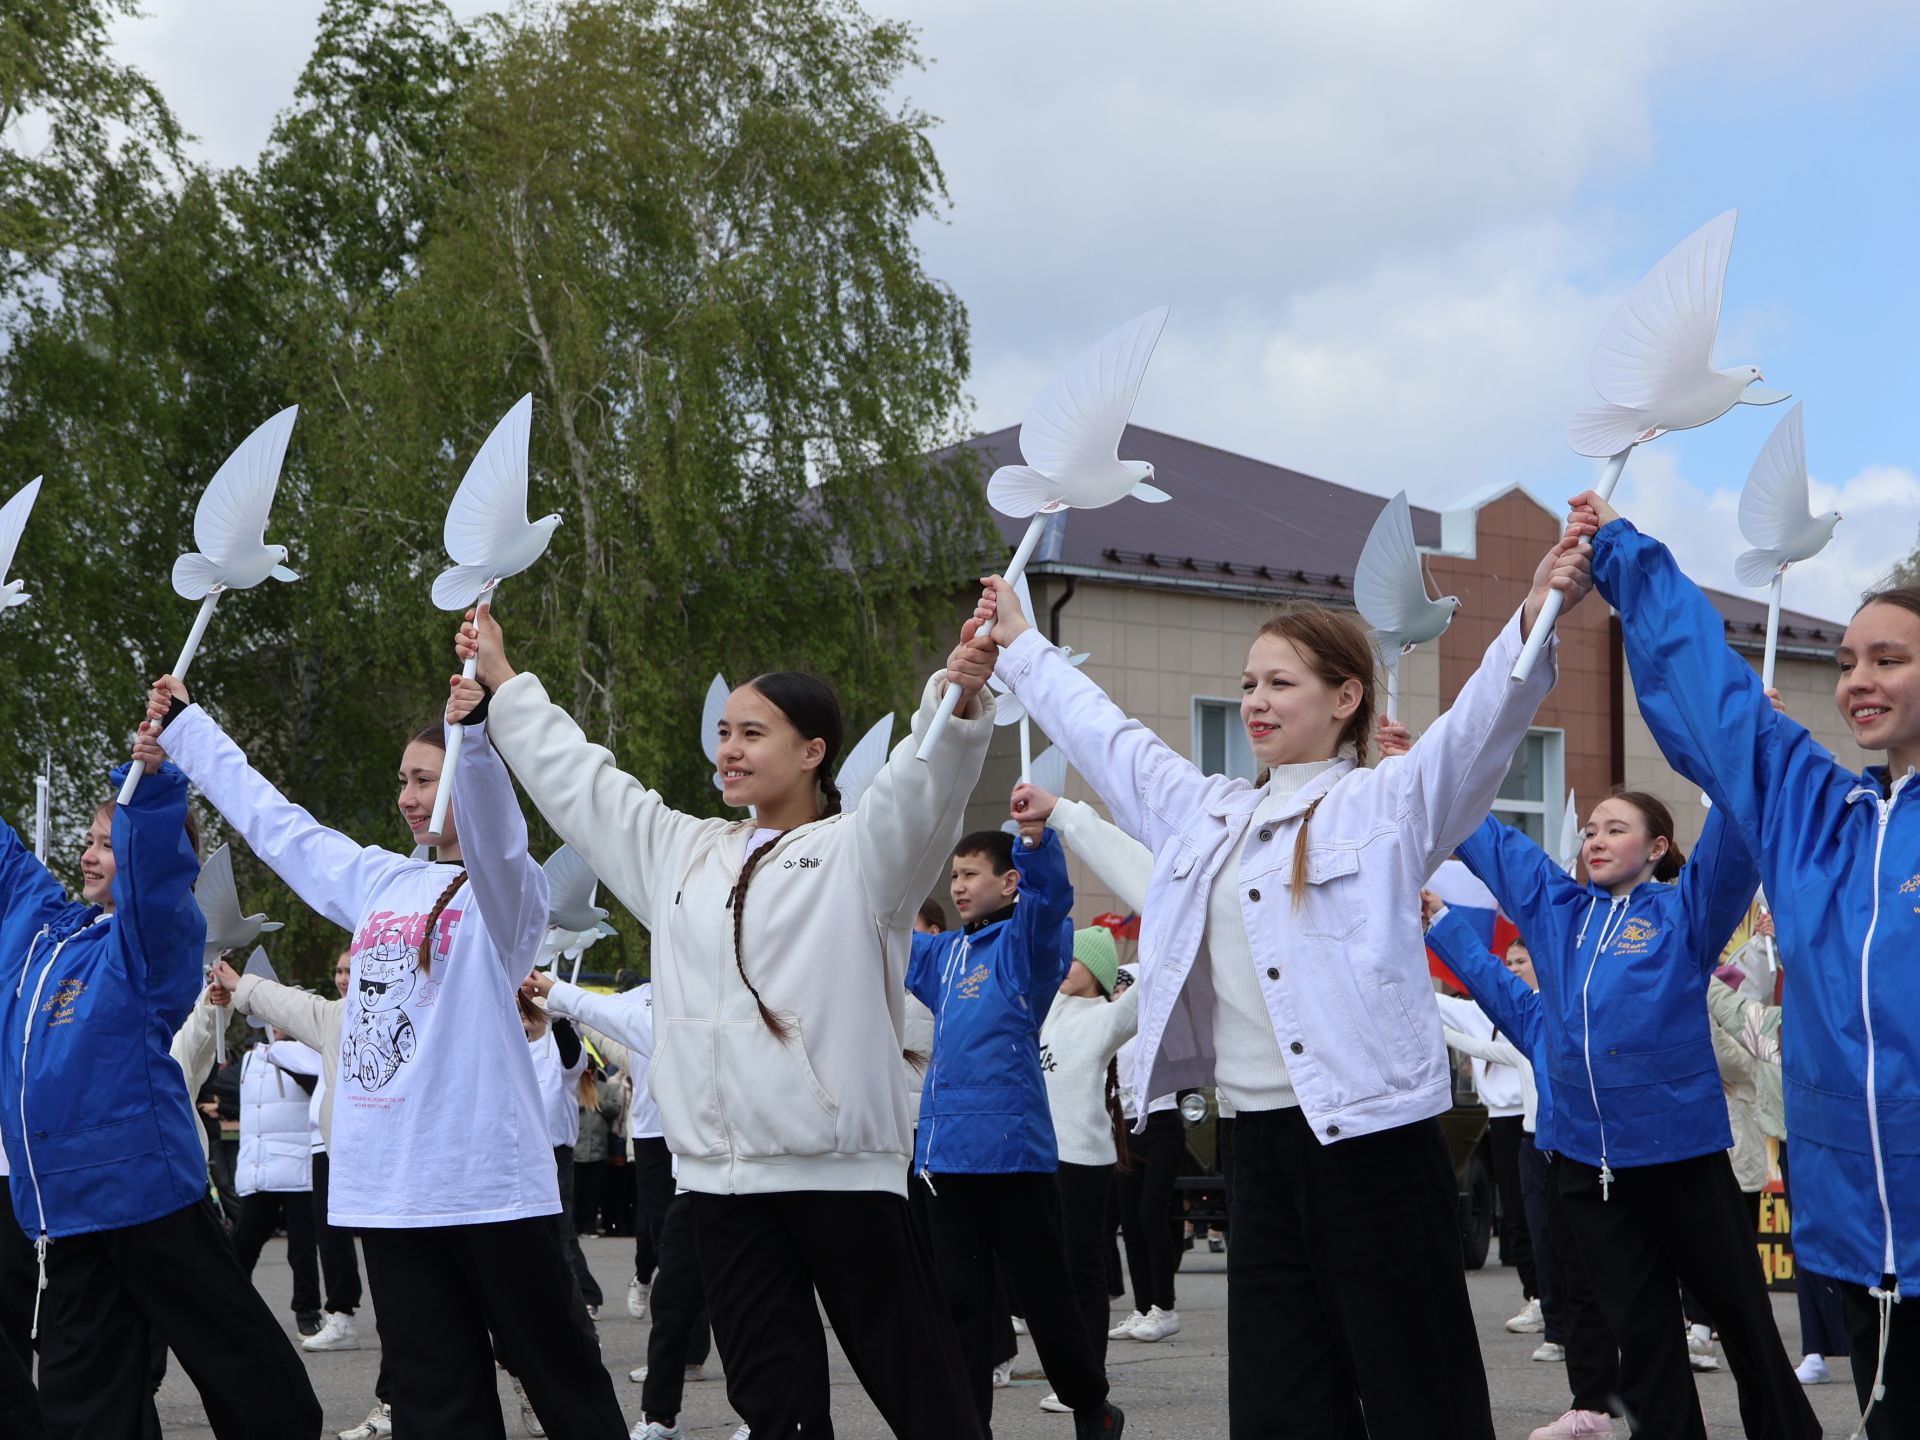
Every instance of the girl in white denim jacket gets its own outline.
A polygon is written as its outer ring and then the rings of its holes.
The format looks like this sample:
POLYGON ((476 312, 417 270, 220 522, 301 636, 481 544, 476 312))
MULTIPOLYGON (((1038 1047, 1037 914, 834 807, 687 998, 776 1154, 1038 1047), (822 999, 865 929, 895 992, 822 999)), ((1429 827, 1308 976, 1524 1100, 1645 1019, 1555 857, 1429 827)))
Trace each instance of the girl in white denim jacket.
POLYGON ((1229 1369, 1230 1431, 1235 1438, 1332 1435, 1492 1437, 1490 1406, 1460 1259, 1453 1171, 1436 1117, 1451 1106, 1450 1073, 1421 945, 1418 893, 1429 874, 1484 818, 1556 670, 1550 662, 1517 685, 1508 676, 1547 593, 1556 588, 1573 604, 1591 587, 1587 545, 1570 533, 1543 558, 1523 608, 1503 629, 1451 708, 1405 756, 1360 769, 1373 720, 1375 654, 1352 616, 1307 606, 1269 620, 1250 648, 1241 709, 1254 755, 1268 770, 1263 785, 1205 774, 1114 703, 1031 628, 1006 582, 990 576, 978 613, 993 616, 999 675, 1107 804, 1116 824, 1154 852, 1141 940, 1140 1038, 1131 1082, 1136 1099, 1212 1084, 1237 1110, 1229 1260, 1229 1335, 1245 1359, 1229 1369))

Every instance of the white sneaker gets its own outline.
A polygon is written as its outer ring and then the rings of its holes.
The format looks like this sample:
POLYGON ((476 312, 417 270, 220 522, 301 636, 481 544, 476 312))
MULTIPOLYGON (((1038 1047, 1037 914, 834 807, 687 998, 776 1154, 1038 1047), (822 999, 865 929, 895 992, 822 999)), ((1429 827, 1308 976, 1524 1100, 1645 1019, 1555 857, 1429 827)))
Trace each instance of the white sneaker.
POLYGON ((1540 1302, 1537 1298, 1528 1300, 1523 1309, 1505 1322, 1505 1329, 1513 1334, 1542 1333, 1545 1328, 1544 1316, 1540 1302))
MULTIPOLYGON (((707 1379, 704 1363, 695 1363, 686 1365, 682 1383, 700 1383, 707 1379)), ((643 1365, 630 1370, 630 1382, 638 1384, 644 1383, 649 1367, 643 1365)))
POLYGON ((1833 1377, 1824 1357, 1818 1354, 1807 1354, 1795 1371, 1797 1379, 1804 1385, 1815 1385, 1832 1383, 1833 1377))
POLYGON ((677 1424, 669 1428, 656 1422, 644 1421, 637 1422, 630 1433, 629 1440, 682 1440, 683 1431, 677 1424))
POLYGON ((750 1440, 750 1426, 743 1424, 730 1436, 730 1440, 750 1440))
POLYGON ((313 1352, 338 1351, 351 1351, 361 1348, 355 1318, 348 1314, 328 1312, 320 1331, 302 1341, 303 1349, 313 1352))
POLYGON ((1689 1362, 1693 1370, 1700 1372, 1718 1371, 1721 1367, 1716 1344, 1708 1326, 1697 1324, 1688 1327, 1687 1342, 1689 1362))
POLYGON ((631 1278, 627 1291, 626 1304, 627 1314, 636 1321, 645 1317, 649 1291, 649 1286, 641 1284, 636 1276, 631 1278))
POLYGON ((1172 1336, 1180 1332, 1181 1324, 1177 1311, 1163 1309, 1155 1305, 1131 1332, 1131 1339, 1143 1342, 1155 1342, 1172 1336))
POLYGON ((1049 1392, 1047 1396, 1039 1402, 1039 1408, 1047 1413, 1072 1414, 1072 1407, 1059 1400, 1056 1393, 1049 1392))
POLYGON ((1531 1359, 1536 1362, 1549 1363, 1564 1363, 1566 1356, 1565 1347, 1559 1342, 1544 1341, 1532 1352, 1531 1359))
POLYGON ((1013 1365, 1013 1361, 1009 1360, 994 1366, 991 1380, 992 1388, 1004 1388, 1010 1385, 1013 1365))
POLYGON ((1598 1436, 1609 1436, 1613 1434, 1612 1418, 1604 1413, 1570 1409, 1556 1421, 1531 1431, 1528 1440, 1571 1440, 1575 1437, 1598 1436))
POLYGON ((1028 1330, 1024 1318, 1016 1315, 1011 1317, 1012 1329, 1016 1335, 1028 1335, 1028 1330))
POLYGON ((376 1403, 365 1420, 359 1425, 338 1433, 338 1440, 378 1440, 392 1434, 391 1407, 382 1403, 376 1403))
POLYGON ((521 1382, 516 1376, 511 1379, 511 1387, 519 1402, 520 1419, 527 1435, 535 1437, 544 1437, 546 1433, 536 1413, 525 1395, 521 1382))
POLYGON ((1120 1340, 1132 1338, 1133 1329, 1141 1323, 1146 1317, 1140 1312, 1136 1310, 1130 1312, 1121 1323, 1108 1331, 1108 1339, 1120 1340))

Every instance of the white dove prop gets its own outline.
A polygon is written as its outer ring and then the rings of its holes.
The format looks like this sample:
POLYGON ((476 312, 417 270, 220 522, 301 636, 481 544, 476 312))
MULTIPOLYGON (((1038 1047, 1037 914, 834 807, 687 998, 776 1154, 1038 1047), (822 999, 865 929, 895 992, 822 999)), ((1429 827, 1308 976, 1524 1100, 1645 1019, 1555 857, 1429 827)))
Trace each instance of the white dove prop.
MULTIPOLYGON (((251 951, 241 976, 255 976, 268 981, 278 981, 277 973, 272 965, 264 948, 257 946, 251 951)), ((269 1022, 253 1014, 249 1014, 246 1020, 247 1026, 264 1031, 269 1030, 269 1022)))
MULTIPOLYGON (((202 911, 206 928, 204 962, 208 967, 224 953, 252 944, 259 935, 282 929, 282 923, 268 920, 264 914, 243 915, 232 870, 230 846, 223 844, 209 855, 194 886, 195 899, 202 911)), ((224 1065, 226 1056, 225 1024, 216 1026, 216 1060, 224 1065)))
POLYGON ((1570 789, 1567 794, 1563 815, 1563 821, 1559 845, 1559 860, 1566 873, 1571 877, 1576 875, 1581 846, 1581 832, 1576 805, 1574 790, 1570 789))
MULTIPOLYGON (((1568 438, 1579 454, 1609 460, 1595 488, 1600 497, 1610 498, 1632 448, 1669 431, 1698 427, 1719 418, 1736 404, 1769 405, 1788 399, 1787 392, 1765 388, 1760 370, 1750 364, 1719 370, 1711 363, 1738 211, 1731 209, 1708 222, 1672 250, 1626 295, 1597 342, 1590 366, 1591 382, 1606 404, 1576 413, 1568 438)), ((1558 591, 1550 593, 1513 673, 1515 682, 1527 678, 1563 604, 1558 591)))
MULTIPOLYGON (((1039 541, 1049 514, 1068 508, 1099 508, 1129 496, 1157 504, 1172 498, 1150 483, 1155 473, 1148 462, 1120 460, 1117 452, 1148 364, 1169 313, 1162 306, 1121 325, 1081 355, 1051 383, 1022 421, 1019 441, 1025 465, 1000 467, 988 481, 988 500, 995 508, 1012 517, 1032 519, 1003 576, 1017 586, 1039 541)), ((918 747, 919 759, 931 759, 959 702, 959 690, 950 686, 918 747)))
MULTIPOLYGON (((265 530, 298 407, 291 405, 256 428, 218 469, 201 496, 194 516, 194 540, 199 550, 179 556, 172 570, 172 586, 182 598, 201 602, 189 635, 170 673, 185 679, 221 593, 251 589, 270 577, 288 583, 299 577, 283 563, 289 554, 284 546, 266 544, 265 530)), ((128 804, 144 773, 144 765, 133 763, 118 798, 121 805, 128 804)))
POLYGON ((1801 404, 1795 404, 1780 420, 1754 464, 1740 498, 1738 516, 1740 531, 1753 547, 1736 560, 1736 576, 1743 586, 1771 586, 1763 668, 1763 685, 1773 688, 1784 578, 1790 565, 1813 558, 1829 543, 1841 516, 1831 511, 1816 517, 1811 512, 1801 404))
POLYGON ((732 690, 723 675, 717 673, 711 680, 704 702, 701 723, 701 742, 705 756, 714 769, 712 780, 716 789, 725 789, 718 767, 719 726, 724 717, 725 706, 732 690))
POLYGON ((0 612, 27 604, 31 596, 22 591, 23 580, 7 580, 28 518, 39 493, 43 477, 35 477, 0 508, 0 612))
POLYGON ((550 926, 542 944, 543 960, 550 965, 563 953, 575 960, 571 979, 577 982, 581 955, 602 938, 618 933, 606 920, 608 911, 596 903, 598 879, 582 857, 569 845, 561 845, 543 865, 550 891, 550 926))
POLYGON ((1461 604, 1457 597, 1431 598, 1415 539, 1406 491, 1393 496, 1371 527, 1354 575, 1354 592, 1357 608, 1375 632, 1387 669, 1387 719, 1397 721, 1399 661, 1404 654, 1444 633, 1461 604))
POLYGON ((840 795, 842 813, 850 814, 856 811, 864 795, 887 762, 896 715, 889 711, 867 731, 848 753, 835 776, 835 783, 840 795))
MULTIPOLYGON (((562 517, 553 513, 531 523, 527 520, 528 460, 532 396, 524 395, 495 426, 472 461, 451 502, 443 527, 443 543, 454 565, 435 579, 432 600, 439 609, 457 612, 489 603, 498 583, 529 568, 545 551, 562 517)), ((441 838, 452 791, 451 783, 439 787, 427 834, 432 839, 441 838)), ((456 725, 449 729, 443 775, 452 777, 459 757, 465 727, 456 725)), ((477 656, 465 663, 462 674, 471 679, 477 670, 477 656)))

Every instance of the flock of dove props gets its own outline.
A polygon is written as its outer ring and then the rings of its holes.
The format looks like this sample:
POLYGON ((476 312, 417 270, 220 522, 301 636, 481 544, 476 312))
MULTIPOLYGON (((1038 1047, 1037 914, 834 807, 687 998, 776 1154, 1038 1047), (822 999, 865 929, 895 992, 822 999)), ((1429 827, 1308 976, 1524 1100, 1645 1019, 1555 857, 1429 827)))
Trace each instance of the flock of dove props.
MULTIPOLYGON (((201 496, 194 517, 194 541, 199 550, 179 556, 172 570, 172 587, 182 598, 201 602, 199 610, 171 674, 184 679, 196 655, 222 592, 252 589, 270 577, 288 583, 299 577, 284 564, 289 554, 284 546, 266 544, 265 530, 298 407, 292 405, 256 428, 218 469, 201 496)), ((129 803, 144 773, 144 764, 133 762, 119 795, 119 804, 129 803)))
MULTIPOLYGON (((1040 539, 1048 515, 1067 508, 1099 508, 1129 496, 1156 504, 1172 498, 1151 483, 1155 470, 1149 462, 1120 460, 1117 451, 1149 362, 1169 312, 1164 306, 1119 326, 1081 356, 1052 382, 1023 420, 1018 438, 1025 465, 1001 467, 989 478, 988 500, 997 509, 1013 518, 1031 517, 1029 526, 1004 573, 1005 581, 1017 586, 1040 539)), ((957 688, 949 688, 918 748, 918 759, 927 760, 935 753, 960 697, 957 688)))
MULTIPOLYGON (((1601 335, 1590 363, 1591 380, 1606 404, 1578 412, 1570 429, 1571 446, 1580 454, 1609 460, 1595 489, 1602 498, 1610 498, 1632 448, 1667 432, 1711 423, 1738 403, 1769 405, 1788 399, 1787 392, 1763 388, 1761 371, 1750 364, 1717 370, 1711 363, 1737 212, 1730 210, 1708 222, 1676 247, 1629 292, 1601 335)), ((1529 677, 1563 604, 1560 591, 1551 591, 1511 675, 1517 683, 1529 677)))
MULTIPOLYGON (((489 605, 498 583, 529 568, 542 556, 562 518, 557 512, 530 523, 527 517, 528 465, 532 396, 524 395, 496 425, 472 461, 451 502, 443 527, 443 543, 454 565, 435 579, 432 601, 442 610, 460 612, 477 605, 489 605)), ((462 746, 464 725, 449 728, 443 773, 449 781, 439 787, 427 831, 430 840, 442 837, 453 786, 451 782, 462 746)), ((473 679, 477 668, 477 656, 464 663, 463 675, 473 679)))

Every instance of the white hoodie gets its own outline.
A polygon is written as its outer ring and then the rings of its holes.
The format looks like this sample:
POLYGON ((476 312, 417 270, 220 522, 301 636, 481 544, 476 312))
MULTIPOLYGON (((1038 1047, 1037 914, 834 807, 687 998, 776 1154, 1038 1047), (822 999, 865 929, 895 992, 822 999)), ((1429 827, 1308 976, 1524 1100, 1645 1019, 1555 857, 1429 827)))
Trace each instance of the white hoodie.
POLYGON ((992 701, 984 691, 969 718, 954 718, 941 751, 928 763, 917 759, 918 738, 929 723, 939 686, 930 680, 912 726, 854 812, 803 825, 779 838, 758 865, 744 900, 742 962, 767 1005, 794 1027, 786 1042, 766 1029, 736 964, 731 897, 742 866, 742 841, 753 825, 676 813, 588 740, 532 674, 520 674, 494 693, 488 721, 495 743, 547 820, 651 932, 656 1042, 648 1079, 684 1188, 703 1193, 772 1193, 808 1190, 905 1191, 912 1128, 900 1069, 910 923, 947 862, 992 734, 992 701))
POLYGON ((561 1206, 544 1111, 514 993, 530 971, 548 924, 548 888, 542 868, 528 856, 526 827, 505 768, 488 743, 485 725, 469 726, 457 771, 450 779, 468 875, 439 915, 430 974, 421 975, 416 956, 429 913, 461 868, 357 845, 281 795, 197 704, 169 723, 160 740, 169 755, 254 850, 311 908, 352 933, 352 970, 338 1050, 337 1086, 331 1095, 329 1222, 343 1228, 401 1228, 489 1223, 555 1214, 561 1206))

